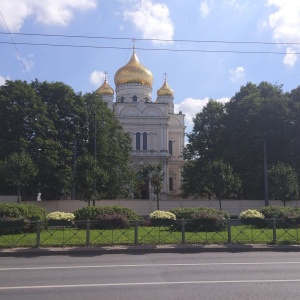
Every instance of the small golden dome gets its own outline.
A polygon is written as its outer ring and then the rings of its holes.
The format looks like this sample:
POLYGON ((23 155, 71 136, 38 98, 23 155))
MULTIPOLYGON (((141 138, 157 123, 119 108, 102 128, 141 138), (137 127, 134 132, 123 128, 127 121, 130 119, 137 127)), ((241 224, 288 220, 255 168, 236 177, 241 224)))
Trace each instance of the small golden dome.
POLYGON ((153 76, 150 70, 149 70, 141 64, 140 63, 134 51, 131 57, 131 58, 127 64, 119 69, 116 73, 114 77, 114 81, 116 86, 119 86, 123 84, 133 83, 145 85, 151 87, 152 87, 153 81, 153 76))
POLYGON ((157 96, 174 96, 174 92, 168 85, 166 80, 165 80, 163 85, 157 92, 157 96))
POLYGON ((104 95, 114 95, 114 91, 110 86, 108 83, 107 79, 105 78, 104 82, 101 87, 99 87, 96 91, 97 94, 104 95))

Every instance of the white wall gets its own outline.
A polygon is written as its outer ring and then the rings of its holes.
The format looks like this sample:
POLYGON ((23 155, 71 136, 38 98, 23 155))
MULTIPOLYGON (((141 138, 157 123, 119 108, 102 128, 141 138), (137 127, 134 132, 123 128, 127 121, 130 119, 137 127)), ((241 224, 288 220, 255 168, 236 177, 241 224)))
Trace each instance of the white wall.
MULTIPOLYGON (((96 201, 96 206, 105 206, 118 205, 130 208, 140 215, 146 215, 157 209, 156 208, 156 201, 152 200, 130 200, 119 199, 117 200, 104 200, 96 201)), ((22 203, 34 204, 44 208, 49 212, 58 211, 69 212, 73 212, 77 209, 88 205, 86 202, 77 200, 55 200, 53 201, 27 201, 22 203)), ((160 200, 160 210, 169 210, 173 208, 188 207, 211 207, 219 210, 219 202, 216 200, 187 200, 179 199, 177 200, 160 200)), ((228 212, 232 215, 238 215, 242 211, 248 209, 255 209, 264 206, 264 200, 222 200, 222 209, 228 212)), ((283 206, 283 202, 278 200, 270 200, 269 202, 270 206, 283 206)), ((288 201, 287 206, 298 206, 298 201, 288 201)))

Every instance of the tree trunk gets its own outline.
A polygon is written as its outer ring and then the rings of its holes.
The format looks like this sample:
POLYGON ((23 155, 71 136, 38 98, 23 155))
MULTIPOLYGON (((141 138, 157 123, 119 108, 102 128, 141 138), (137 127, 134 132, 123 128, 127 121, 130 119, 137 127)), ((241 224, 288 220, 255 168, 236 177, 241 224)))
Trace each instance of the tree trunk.
POLYGON ((222 203, 220 198, 219 200, 219 206, 221 212, 222 210, 222 203))
POLYGON ((157 210, 160 210, 159 205, 159 201, 158 194, 156 194, 157 206, 157 210))
POLYGON ((20 187, 16 188, 18 189, 18 195, 17 202, 20 203, 20 199, 21 195, 20 187))

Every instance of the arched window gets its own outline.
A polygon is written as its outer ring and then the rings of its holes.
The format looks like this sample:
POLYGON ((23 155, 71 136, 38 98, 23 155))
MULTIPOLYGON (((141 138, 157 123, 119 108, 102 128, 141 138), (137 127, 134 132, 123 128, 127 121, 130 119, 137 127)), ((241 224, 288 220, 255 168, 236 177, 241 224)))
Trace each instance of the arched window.
POLYGON ((132 98, 132 100, 133 102, 137 102, 137 96, 135 94, 132 98))
POLYGON ((173 155, 173 141, 171 140, 169 140, 169 154, 172 155, 173 155))
POLYGON ((140 132, 137 132, 136 135, 136 150, 140 150, 140 132))
POLYGON ((120 102, 122 102, 123 103, 125 99, 123 96, 120 98, 120 102))
POLYGON ((169 190, 172 191, 173 191, 174 188, 173 183, 173 178, 170 177, 169 180, 169 190))
POLYGON ((147 134, 145 131, 143 134, 143 150, 147 150, 147 134))

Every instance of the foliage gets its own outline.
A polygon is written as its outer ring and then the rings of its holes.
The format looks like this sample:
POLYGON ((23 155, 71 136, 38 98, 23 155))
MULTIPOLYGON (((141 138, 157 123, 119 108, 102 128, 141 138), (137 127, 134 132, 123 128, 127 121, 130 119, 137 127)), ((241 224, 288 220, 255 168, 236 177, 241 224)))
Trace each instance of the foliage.
POLYGON ((0 203, 0 216, 4 216, 13 218, 18 219, 27 219, 31 221, 43 221, 45 218, 46 214, 46 210, 43 208, 39 207, 35 205, 29 204, 6 203, 4 202, 5 203, 0 203))
POLYGON ((203 207, 193 208, 186 207, 182 208, 178 208, 172 209, 169 211, 174 214, 175 214, 177 220, 180 219, 193 219, 193 217, 199 213, 205 212, 218 215, 225 219, 228 219, 230 216, 228 212, 224 211, 220 211, 212 208, 203 207))
POLYGON ((267 219, 279 219, 283 218, 285 212, 286 212, 292 209, 293 208, 288 207, 276 206, 266 206, 258 209, 258 211, 262 213, 265 217, 267 219))
POLYGON ((217 198, 219 201, 220 210, 222 210, 221 201, 223 199, 228 199, 236 197, 241 184, 239 177, 233 171, 232 167, 227 163, 225 163, 221 160, 214 160, 211 162, 204 162, 202 157, 200 157, 194 161, 188 163, 184 167, 182 173, 183 178, 181 188, 185 197, 192 195, 201 196, 207 195, 210 199, 213 196, 217 198))
POLYGON ((247 209, 249 210, 242 211, 239 216, 239 217, 241 220, 249 218, 253 218, 264 219, 265 217, 262 213, 257 210, 253 209, 247 209))
POLYGON ((157 211, 151 212, 149 216, 150 220, 155 219, 165 219, 176 220, 176 218, 175 214, 172 213, 167 211, 155 210, 157 211))
POLYGON ((76 216, 72 213, 68 213, 57 211, 49 213, 46 217, 47 220, 60 220, 73 221, 75 217, 76 216))
MULTIPOLYGON (((28 182, 28 186, 22 188, 22 198, 33 199, 39 191, 43 200, 49 200, 64 199, 70 194, 71 188, 76 192, 77 188, 75 183, 76 167, 76 160, 86 155, 95 156, 97 162, 97 166, 101 171, 96 178, 96 189, 98 197, 112 199, 119 197, 127 197, 133 193, 136 187, 136 176, 129 163, 129 155, 131 148, 131 140, 129 134, 125 132, 111 110, 107 108, 100 96, 94 93, 88 94, 75 93, 71 87, 61 82, 41 82, 37 80, 30 83, 23 81, 8 81, 0 88, 0 125, 2 129, 0 133, 0 161, 14 153, 27 153, 38 168, 38 176, 28 182)), ((0 191, 7 193, 8 188, 4 178, 0 178, 0 191)))
POLYGON ((10 185, 17 187, 18 193, 18 202, 20 202, 21 192, 21 188, 25 186, 36 176, 38 171, 36 166, 33 162, 29 154, 24 152, 20 153, 14 153, 6 158, 1 166, 2 177, 4 177, 6 182, 10 185))
POLYGON ((76 210, 74 213, 75 217, 75 220, 87 220, 87 219, 91 220, 95 220, 98 215, 103 214, 111 214, 109 215, 121 214, 125 216, 130 220, 141 220, 142 218, 132 210, 128 208, 120 206, 106 206, 102 207, 96 206, 88 206, 76 210))
POLYGON ((92 200, 97 198, 97 189, 96 191, 95 186, 98 176, 101 176, 101 171, 98 165, 96 160, 90 155, 84 155, 77 160, 76 167, 76 177, 75 177, 77 196, 83 200, 87 201, 89 207, 92 200))
POLYGON ((280 162, 273 165, 268 169, 269 177, 270 193, 274 199, 282 200, 284 202, 284 206, 286 205, 286 201, 298 199, 299 195, 299 184, 298 175, 294 168, 287 164, 280 162))
POLYGON ((139 171, 139 172, 146 181, 149 182, 153 190, 156 197, 157 203, 157 210, 159 210, 159 195, 163 187, 163 182, 165 174, 164 173, 162 164, 144 164, 140 170, 139 171))
POLYGON ((94 218, 98 221, 97 228, 102 229, 119 229, 128 228, 130 225, 130 223, 127 217, 122 214, 100 214, 94 218))
POLYGON ((184 157, 188 161, 183 170, 183 179, 182 184, 183 192, 189 195, 203 196, 205 185, 206 164, 211 164, 212 161, 221 160, 232 167, 233 173, 239 175, 241 183, 238 196, 245 199, 264 199, 263 160, 264 155, 263 146, 265 140, 267 147, 267 160, 270 165, 274 165, 279 161, 289 165, 297 172, 299 178, 300 168, 300 159, 299 154, 300 144, 298 136, 300 131, 300 86, 289 93, 284 93, 281 86, 263 82, 256 84, 249 82, 244 86, 224 105, 211 100, 195 118, 193 130, 188 136, 188 142, 184 150, 184 157))
POLYGON ((264 218, 265 220, 265 216, 262 213, 257 210, 253 209, 247 209, 249 210, 242 211, 239 216, 239 217, 244 224, 250 225, 254 225, 260 227, 264 226, 265 225, 264 218))
POLYGON ((199 211, 191 216, 192 218, 192 222, 187 224, 186 228, 187 230, 198 231, 204 231, 208 232, 213 231, 221 231, 225 229, 226 229, 227 222, 225 218, 219 214, 211 211, 199 211))
POLYGON ((284 207, 271 206, 267 207, 263 207, 258 210, 263 213, 265 215, 266 219, 276 219, 279 226, 283 228, 292 228, 300 224, 300 208, 296 207, 284 207))

